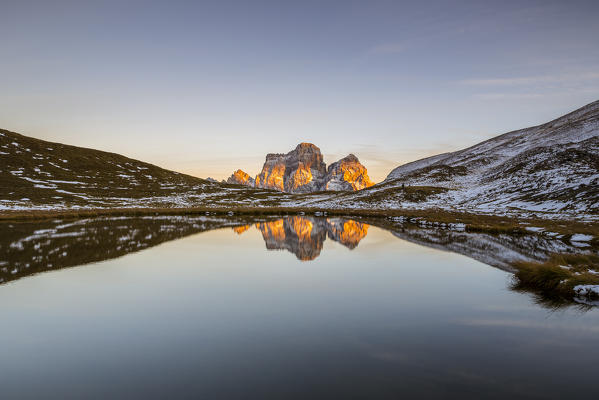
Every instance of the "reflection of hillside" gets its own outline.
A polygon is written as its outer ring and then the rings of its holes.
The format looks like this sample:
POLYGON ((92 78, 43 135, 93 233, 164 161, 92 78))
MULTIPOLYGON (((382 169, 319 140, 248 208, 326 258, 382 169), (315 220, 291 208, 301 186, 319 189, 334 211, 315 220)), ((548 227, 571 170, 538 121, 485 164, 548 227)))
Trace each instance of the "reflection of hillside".
POLYGON ((396 223, 388 221, 376 225, 390 231, 397 237, 419 245, 460 254, 506 271, 514 272, 513 263, 517 261, 545 261, 553 254, 559 253, 566 254, 575 254, 585 250, 561 240, 547 236, 534 234, 521 234, 517 235, 481 233, 415 226, 412 224, 396 223))
POLYGON ((102 217, 63 221, 58 220, 48 221, 0 222, 0 284, 38 273, 110 259, 157 245, 161 243, 204 231, 233 225, 238 223, 220 218, 203 216, 151 216, 146 217, 102 217))
MULTIPOLYGON (((0 284, 38 273, 111 259, 196 233, 224 227, 232 227, 237 234, 241 234, 249 229, 253 223, 251 218, 241 221, 235 219, 212 216, 162 216, 128 217, 103 217, 67 220, 7 222, 0 222, 0 284)), ((346 220, 336 220, 333 224, 328 220, 298 217, 289 218, 257 223, 256 227, 261 231, 268 249, 285 249, 295 253, 300 260, 312 260, 319 255, 328 231, 331 238, 353 248, 361 238, 352 233, 353 224, 346 220)))
POLYGON ((257 223, 256 227, 262 233, 267 249, 274 250, 287 250, 295 254, 298 259, 305 261, 314 259, 319 256, 327 236, 331 239, 342 244, 351 249, 355 248, 359 242, 367 233, 368 225, 354 221, 338 218, 328 219, 294 216, 273 221, 257 223))

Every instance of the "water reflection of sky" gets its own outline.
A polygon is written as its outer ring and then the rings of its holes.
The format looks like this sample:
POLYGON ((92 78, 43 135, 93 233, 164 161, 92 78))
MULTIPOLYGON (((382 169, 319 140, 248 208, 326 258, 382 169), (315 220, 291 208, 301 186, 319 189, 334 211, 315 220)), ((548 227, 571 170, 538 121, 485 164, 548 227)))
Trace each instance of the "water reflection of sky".
POLYGON ((509 274, 458 254, 441 251, 400 240, 387 231, 372 226, 353 251, 333 240, 326 240, 318 258, 303 263, 288 251, 266 251, 261 232, 254 228, 239 236, 230 227, 196 234, 142 251, 78 268, 65 269, 16 281, 0 287, 0 314, 3 318, 2 340, 5 344, 0 369, 0 382, 7 397, 89 397, 90 392, 105 397, 268 397, 415 397, 447 395, 478 399, 483 392, 492 397, 565 397, 574 389, 596 394, 594 370, 598 345, 599 313, 595 310, 584 313, 571 309, 553 313, 534 304, 529 297, 506 289, 509 274))

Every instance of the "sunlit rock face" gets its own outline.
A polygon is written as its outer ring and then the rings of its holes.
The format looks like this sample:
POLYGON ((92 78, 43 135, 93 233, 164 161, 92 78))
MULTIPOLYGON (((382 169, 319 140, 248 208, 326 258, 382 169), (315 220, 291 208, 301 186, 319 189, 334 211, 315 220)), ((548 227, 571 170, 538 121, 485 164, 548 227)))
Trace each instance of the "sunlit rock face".
POLYGON ((286 156, 283 154, 267 154, 266 159, 261 172, 255 179, 255 186, 261 188, 276 189, 284 192, 285 188, 286 156))
POLYGON ((242 170, 238 169, 227 179, 227 183, 232 184, 239 184, 253 187, 255 184, 255 180, 248 174, 242 170))
MULTIPOLYGON (((330 165, 327 170, 320 148, 310 143, 300 143, 294 150, 286 154, 274 153, 268 154, 260 174, 256 177, 254 187, 272 189, 292 193, 304 193, 328 190, 335 191, 351 191, 360 190, 374 185, 368 176, 366 168, 361 164, 356 156, 352 154, 330 165)), ((229 179, 229 183, 239 183, 251 185, 249 176, 242 171, 238 171, 229 179), (237 172, 246 175, 236 176, 237 172)))
POLYGON ((318 219, 306 217, 295 216, 267 222, 257 223, 256 227, 262 233, 267 249, 272 250, 286 250, 295 254, 297 258, 303 261, 312 260, 319 256, 326 238, 336 241, 351 249, 355 248, 362 238, 366 237, 369 225, 350 220, 338 218, 328 219, 318 219))
POLYGON ((295 150, 287 154, 287 166, 289 173, 285 183, 285 191, 290 192, 310 192, 322 190, 322 181, 326 174, 326 165, 323 161, 323 157, 319 148, 311 143, 302 143, 297 146, 295 150))
POLYGON ((324 190, 347 191, 351 191, 360 190, 371 186, 374 184, 370 179, 367 173, 367 169, 361 164, 356 156, 352 154, 328 166, 324 190))
POLYGON ((326 165, 323 161, 323 157, 318 147, 309 143, 301 143, 292 151, 286 154, 268 154, 261 173, 256 178, 256 187, 272 189, 294 193, 301 193, 322 190, 322 185, 323 179, 326 174, 326 165))

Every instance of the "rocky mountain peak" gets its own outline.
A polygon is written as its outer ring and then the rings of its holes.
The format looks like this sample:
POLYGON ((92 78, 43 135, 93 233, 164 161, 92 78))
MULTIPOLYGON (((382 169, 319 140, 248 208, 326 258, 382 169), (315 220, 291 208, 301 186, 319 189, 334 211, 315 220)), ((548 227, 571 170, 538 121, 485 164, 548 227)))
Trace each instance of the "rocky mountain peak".
POLYGON ((255 180, 248 174, 242 170, 238 169, 228 178, 226 182, 230 184, 239 184, 253 187, 255 184, 255 180))
POLYGON ((338 162, 357 163, 359 163, 359 159, 354 154, 350 153, 349 155, 339 160, 338 162))
POLYGON ((308 192, 318 190, 320 182, 326 173, 326 165, 323 161, 323 157, 318 147, 310 143, 300 143, 295 149, 286 154, 276 154, 272 153, 267 155, 262 171, 256 178, 255 187, 274 189, 289 192, 308 192))
POLYGON ((304 142, 297 145, 295 149, 288 154, 295 153, 299 159, 306 159, 310 160, 314 157, 318 157, 323 158, 321 153, 320 148, 313 144, 304 142))
POLYGON ((309 143, 301 143, 295 149, 286 155, 285 191, 290 192, 308 192, 320 190, 320 182, 326 173, 326 165, 323 160, 323 157, 319 148, 313 144, 309 143))
MULTIPOLYGON (((260 188, 274 189, 292 193, 302 193, 326 190, 360 190, 373 184, 368 177, 366 169, 359 161, 355 155, 351 154, 330 166, 328 170, 320 150, 315 144, 303 142, 297 145, 295 149, 286 154, 276 153, 267 154, 262 170, 255 180, 254 186, 260 188)), ((241 179, 243 183, 235 176, 235 183, 247 184, 248 179, 241 179)))
POLYGON ((360 190, 371 186, 374 184, 370 179, 367 173, 367 169, 361 164, 356 156, 351 154, 328 166, 327 177, 325 185, 325 190, 339 190, 343 191, 354 190, 360 190))

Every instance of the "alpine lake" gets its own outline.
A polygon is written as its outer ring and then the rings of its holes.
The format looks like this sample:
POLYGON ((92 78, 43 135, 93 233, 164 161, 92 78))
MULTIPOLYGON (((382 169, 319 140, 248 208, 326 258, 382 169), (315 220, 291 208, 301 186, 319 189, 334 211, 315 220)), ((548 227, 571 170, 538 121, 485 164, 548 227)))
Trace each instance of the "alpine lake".
POLYGON ((296 215, 284 216, 152 215, 0 222, 0 303, 2 356, 0 360, 0 386, 3 399, 127 398, 270 399, 309 398, 407 398, 514 399, 569 398, 583 394, 598 399, 599 308, 585 302, 560 305, 513 287, 512 262, 519 260, 542 260, 552 253, 577 251, 577 247, 560 240, 535 234, 514 236, 467 232, 458 226, 419 226, 404 220, 296 215))

